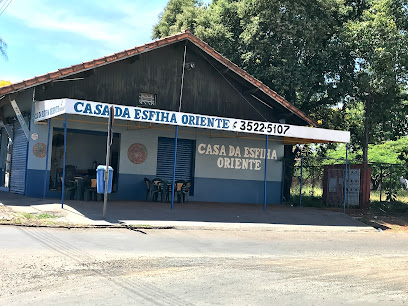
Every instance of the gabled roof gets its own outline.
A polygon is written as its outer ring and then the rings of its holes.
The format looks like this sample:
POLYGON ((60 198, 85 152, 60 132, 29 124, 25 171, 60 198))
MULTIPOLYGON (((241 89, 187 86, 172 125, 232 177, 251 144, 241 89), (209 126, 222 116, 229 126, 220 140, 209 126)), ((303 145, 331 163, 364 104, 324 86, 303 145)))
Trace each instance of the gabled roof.
POLYGON ((9 94, 66 77, 74 74, 102 66, 162 47, 184 40, 188 40, 202 50, 232 71, 247 81, 270 97, 285 108, 312 126, 316 126, 316 123, 309 117, 281 96, 258 80, 220 54, 203 41, 190 33, 188 30, 171 36, 156 40, 152 42, 130 49, 97 59, 75 65, 42 75, 26 80, 6 86, 0 88, 0 96, 9 94))

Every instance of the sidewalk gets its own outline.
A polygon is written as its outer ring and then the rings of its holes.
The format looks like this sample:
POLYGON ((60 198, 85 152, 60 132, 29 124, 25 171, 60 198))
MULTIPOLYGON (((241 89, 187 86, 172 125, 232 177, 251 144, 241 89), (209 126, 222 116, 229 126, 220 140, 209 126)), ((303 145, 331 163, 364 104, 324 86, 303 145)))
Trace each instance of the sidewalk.
MULTIPOLYGON (((196 228, 205 229, 222 229, 226 230, 252 229, 295 231, 375 231, 375 229, 352 218, 342 213, 309 208, 290 207, 279 205, 267 206, 267 210, 263 211, 263 205, 214 203, 174 203, 174 209, 170 210, 170 203, 129 201, 109 201, 107 207, 106 221, 102 219, 103 202, 67 201, 62 209, 59 200, 30 198, 5 192, 0 192, 0 207, 10 208, 17 213, 23 213, 36 215, 45 213, 58 216, 53 221, 54 223, 69 226, 123 226, 188 229, 196 228)), ((0 208, 0 220, 2 211, 0 208)))

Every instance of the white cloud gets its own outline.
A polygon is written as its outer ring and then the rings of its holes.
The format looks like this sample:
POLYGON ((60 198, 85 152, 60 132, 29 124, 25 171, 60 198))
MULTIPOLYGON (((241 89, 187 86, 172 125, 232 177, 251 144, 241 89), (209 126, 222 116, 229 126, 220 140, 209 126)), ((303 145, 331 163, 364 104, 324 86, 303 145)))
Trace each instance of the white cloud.
MULTIPOLYGON (((73 8, 58 4, 65 2, 40 0, 36 1, 28 0, 19 0, 12 3, 7 11, 8 15, 18 19, 29 27, 49 31, 57 31, 71 33, 81 36, 88 39, 101 42, 110 46, 116 46, 115 50, 119 50, 122 48, 127 48, 142 43, 137 39, 141 37, 146 37, 146 31, 150 35, 153 25, 157 20, 157 16, 163 8, 163 4, 159 4, 148 9, 142 9, 144 5, 143 1, 94 1, 90 7, 94 7, 90 11, 85 9, 82 13, 77 7, 73 8), (104 18, 111 14, 116 17, 110 18, 104 18), (101 11, 104 15, 97 15, 101 11)), ((71 2, 75 6, 75 1, 71 2)))
POLYGON ((0 61, 0 79, 7 79, 13 83, 65 67, 94 59, 137 46, 150 41, 153 25, 157 22, 159 14, 169 0, 71 0, 67 1, 47 0, 14 0, 0 18, 0 27, 7 30, 0 33, 8 44, 9 61, 0 61))

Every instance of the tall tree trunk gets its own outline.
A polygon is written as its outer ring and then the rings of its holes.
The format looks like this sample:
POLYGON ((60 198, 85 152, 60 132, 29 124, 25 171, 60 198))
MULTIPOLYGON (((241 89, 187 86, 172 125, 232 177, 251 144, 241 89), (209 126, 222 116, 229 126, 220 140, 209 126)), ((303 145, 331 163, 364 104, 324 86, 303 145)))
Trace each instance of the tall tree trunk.
MULTIPOLYGON (((295 158, 299 150, 298 146, 288 145, 284 145, 284 163, 283 186, 283 201, 289 201, 291 198, 290 190, 291 188, 292 180, 294 173, 295 158)), ((285 94, 286 99, 295 105, 299 106, 297 102, 296 96, 296 92, 295 88, 290 85, 288 89, 285 94)))
POLYGON ((290 192, 294 170, 295 159, 298 151, 298 148, 293 146, 294 145, 285 145, 284 148, 284 164, 283 185, 283 200, 285 201, 289 201, 291 197, 290 192))

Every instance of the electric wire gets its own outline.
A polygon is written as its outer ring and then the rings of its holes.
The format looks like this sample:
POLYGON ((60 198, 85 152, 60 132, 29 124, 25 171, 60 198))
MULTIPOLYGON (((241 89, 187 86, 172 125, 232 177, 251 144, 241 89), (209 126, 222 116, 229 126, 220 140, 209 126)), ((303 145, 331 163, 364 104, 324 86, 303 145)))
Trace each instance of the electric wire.
POLYGON ((180 99, 179 103, 179 107, 178 111, 180 112, 181 111, 182 101, 183 92, 184 82, 185 71, 186 57, 187 46, 186 44, 184 49, 183 64, 182 75, 181 84, 180 99))
POLYGON ((0 0, 0 10, 2 10, 4 6, 9 0, 3 1, 5 0, 0 0))
MULTIPOLYGON (((0 8, 0 16, 1 16, 11 3, 13 0, 6 1, 8 0, 6 0, 0 8)), ((0 1, 0 5, 1 3, 2 2, 4 1, 0 1)))
POLYGON ((198 50, 198 51, 207 62, 222 76, 233 89, 237 91, 240 96, 259 114, 266 122, 269 122, 269 120, 268 120, 254 107, 236 87, 228 80, 224 74, 219 71, 207 58, 201 51, 202 50, 198 50))

